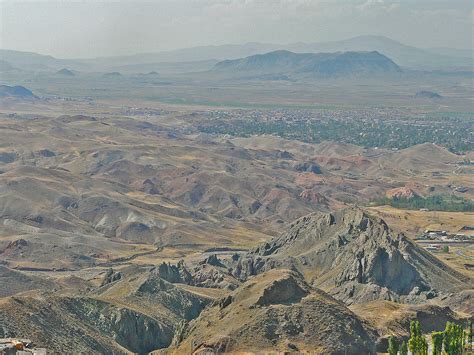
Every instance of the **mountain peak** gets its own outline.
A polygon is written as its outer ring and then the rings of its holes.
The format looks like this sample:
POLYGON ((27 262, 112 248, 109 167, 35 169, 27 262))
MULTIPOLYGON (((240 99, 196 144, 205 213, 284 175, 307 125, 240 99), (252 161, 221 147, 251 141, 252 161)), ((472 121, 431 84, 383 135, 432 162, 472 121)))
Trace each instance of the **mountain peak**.
POLYGON ((182 341, 176 344, 176 348, 169 349, 171 353, 178 354, 196 352, 245 352, 258 350, 263 352, 276 349, 294 352, 311 352, 317 349, 322 353, 373 353, 375 346, 373 341, 374 333, 371 329, 365 330, 362 321, 343 304, 322 291, 312 288, 297 273, 287 270, 270 270, 255 277, 227 296, 217 301, 211 306, 206 308, 188 329, 184 332, 182 341))
POLYGON ((463 276, 441 263, 435 258, 400 234, 394 231, 381 219, 358 207, 351 207, 331 213, 315 213, 301 218, 294 222, 286 232, 249 252, 246 258, 239 260, 233 271, 236 276, 242 279, 269 269, 278 268, 289 268, 305 275, 312 275, 315 285, 348 304, 380 299, 411 302, 430 298, 459 286, 465 281, 463 276))

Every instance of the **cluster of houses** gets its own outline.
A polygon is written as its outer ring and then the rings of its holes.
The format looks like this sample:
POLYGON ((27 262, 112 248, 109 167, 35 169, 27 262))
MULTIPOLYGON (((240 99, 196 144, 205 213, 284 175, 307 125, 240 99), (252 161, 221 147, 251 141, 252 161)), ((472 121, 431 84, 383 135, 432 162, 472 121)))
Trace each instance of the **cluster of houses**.
POLYGON ((48 351, 44 348, 39 348, 35 347, 31 340, 27 339, 11 338, 0 338, 0 355, 46 355, 48 351))
POLYGON ((469 235, 460 233, 449 234, 445 231, 437 230, 425 230, 423 234, 415 239, 420 240, 434 240, 446 242, 465 242, 474 241, 474 236, 469 235))
POLYGON ((425 246, 425 249, 432 251, 439 251, 443 249, 442 244, 445 245, 448 243, 455 243, 464 242, 462 243, 470 242, 474 243, 474 236, 469 235, 460 233, 454 234, 450 234, 445 231, 439 230, 425 230, 423 234, 416 238, 415 239, 422 242, 425 241, 435 241, 441 243, 439 244, 432 243, 425 246))

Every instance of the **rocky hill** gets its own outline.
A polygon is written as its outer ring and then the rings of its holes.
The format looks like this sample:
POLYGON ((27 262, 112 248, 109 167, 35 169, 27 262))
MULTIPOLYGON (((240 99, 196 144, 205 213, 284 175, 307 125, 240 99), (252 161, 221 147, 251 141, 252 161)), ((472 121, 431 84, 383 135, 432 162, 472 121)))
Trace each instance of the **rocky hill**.
POLYGON ((109 270, 105 275, 101 286, 67 292, 60 284, 34 277, 28 277, 24 273, 0 268, 0 283, 3 289, 8 285, 17 285, 9 292, 0 293, 0 297, 21 291, 14 296, 0 298, 0 337, 28 337, 35 343, 47 348, 52 353, 132 353, 145 354, 153 350, 169 346, 178 325, 183 321, 188 321, 197 317, 201 311, 212 299, 180 288, 160 278, 156 273, 145 268, 132 267, 121 271, 109 270), (54 287, 55 293, 50 292, 54 287))
POLYGON ((250 280, 229 295, 215 302, 213 306, 204 310, 198 318, 176 334, 174 346, 166 352, 179 354, 188 353, 223 352, 290 351, 315 351, 323 353, 340 353, 346 351, 350 353, 369 353, 374 351, 374 332, 368 327, 342 303, 323 292, 310 287, 297 273, 286 270, 272 270, 250 280))
POLYGON ((129 308, 86 297, 60 297, 52 296, 42 297, 17 296, 0 301, 0 307, 0 337, 28 337, 35 343, 47 347, 48 351, 54 353, 126 353, 130 351, 143 354, 154 349, 168 345, 165 339, 172 337, 173 330, 153 318, 129 308))
POLYGON ((320 288, 349 304, 379 299, 410 302, 418 302, 433 298, 440 294, 454 291, 465 287, 470 280, 448 267, 430 254, 410 241, 405 236, 390 229, 384 221, 367 213, 360 208, 347 208, 334 213, 317 213, 299 219, 293 223, 288 231, 268 242, 254 249, 234 263, 232 271, 235 276, 241 279, 275 268, 290 268, 298 271, 320 288))
POLYGON ((234 73, 234 75, 243 74, 287 74, 291 76, 299 76, 319 78, 343 78, 358 77, 362 76, 367 77, 399 73, 401 72, 401 68, 390 59, 376 51, 368 52, 348 52, 326 53, 295 53, 288 51, 281 50, 234 60, 227 60, 220 62, 215 65, 213 70, 217 72, 225 72, 234 73))

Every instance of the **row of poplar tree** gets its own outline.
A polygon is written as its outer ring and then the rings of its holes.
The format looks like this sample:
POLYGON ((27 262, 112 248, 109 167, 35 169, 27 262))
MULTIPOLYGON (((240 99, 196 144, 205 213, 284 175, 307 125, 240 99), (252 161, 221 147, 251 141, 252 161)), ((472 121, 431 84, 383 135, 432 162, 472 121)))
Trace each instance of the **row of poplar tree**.
MULTIPOLYGON (((444 331, 436 332, 431 333, 432 345, 432 355, 439 355, 443 354, 452 355, 462 355, 466 345, 471 345, 472 337, 472 321, 469 325, 468 329, 464 330, 462 326, 451 322, 447 322, 444 331)), ((419 321, 411 321, 410 326, 410 337, 408 342, 403 341, 400 345, 395 337, 391 336, 388 342, 388 353, 391 355, 407 355, 409 349, 412 355, 428 355, 428 343, 426 337, 422 335, 422 333, 419 321)))

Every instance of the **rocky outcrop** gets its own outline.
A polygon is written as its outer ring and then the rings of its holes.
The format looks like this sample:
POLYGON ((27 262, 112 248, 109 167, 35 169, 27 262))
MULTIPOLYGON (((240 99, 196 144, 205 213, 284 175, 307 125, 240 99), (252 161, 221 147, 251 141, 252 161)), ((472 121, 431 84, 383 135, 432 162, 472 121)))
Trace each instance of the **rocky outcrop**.
POLYGON ((101 286, 104 286, 114 282, 121 279, 122 277, 122 273, 120 272, 115 272, 111 267, 106 273, 102 281, 101 286))
POLYGON ((216 254, 213 254, 209 256, 200 263, 202 265, 208 264, 209 265, 220 267, 224 267, 224 266, 221 262, 216 254))
POLYGON ((264 289, 262 294, 256 302, 256 305, 263 306, 274 304, 291 304, 300 302, 302 298, 309 294, 310 290, 307 284, 306 284, 292 274, 288 274, 281 278, 275 280, 264 289))
POLYGON ((21 238, 20 239, 9 241, 6 247, 2 250, 0 250, 0 254, 4 253, 5 254, 13 253, 27 247, 28 246, 28 242, 25 240, 21 238))
POLYGON ((221 288, 233 290, 239 285, 239 282, 229 274, 226 267, 214 253, 196 265, 191 267, 187 267, 182 259, 175 265, 163 263, 156 269, 154 271, 156 275, 165 280, 172 283, 181 283, 201 287, 208 287, 221 288))
POLYGON ((396 199, 412 199, 419 196, 415 191, 408 187, 401 187, 397 188, 391 189, 386 192, 386 196, 387 198, 396 199))
POLYGON ((173 328, 165 323, 132 309, 92 298, 86 297, 69 297, 43 296, 38 298, 24 297, 13 297, 0 305, 0 337, 28 337, 39 346, 48 348, 48 353, 69 354, 83 353, 120 354, 131 352, 145 354, 155 349, 164 347, 169 345, 173 336, 173 328))
POLYGON ((322 194, 313 190, 314 189, 304 189, 299 195, 300 198, 314 205, 321 205, 327 207, 329 203, 328 199, 322 194))
POLYGON ((119 344, 130 351, 141 354, 145 354, 155 349, 168 346, 173 336, 173 328, 170 327, 146 315, 130 309, 122 307, 118 307, 108 303, 88 298, 79 298, 66 298, 62 301, 66 309, 73 315, 84 322, 90 324, 112 338, 119 344))
POLYGON ((134 300, 141 299, 151 304, 159 305, 165 308, 173 314, 182 319, 189 320, 197 317, 202 310, 210 301, 209 299, 205 299, 194 294, 183 290, 164 280, 154 270, 148 274, 148 276, 129 297, 130 299, 134 300))
POLYGON ((233 290, 237 288, 240 283, 231 275, 229 275, 227 269, 224 267, 218 267, 208 264, 202 264, 193 268, 191 272, 192 272, 193 278, 192 285, 200 287, 222 288, 223 289, 233 290))
POLYGON ((467 314, 474 315, 474 289, 471 288, 457 293, 452 293, 447 295, 441 300, 444 305, 448 306, 453 310, 467 314))
POLYGON ((275 352, 295 351, 331 354, 365 354, 374 352, 376 335, 369 327, 365 328, 363 322, 342 303, 323 292, 310 287, 297 273, 286 270, 273 270, 252 278, 228 296, 223 298, 204 310, 198 318, 190 323, 184 332, 180 332, 181 341, 176 343, 172 348, 166 350, 168 354, 179 354, 197 352, 262 352, 270 351, 275 352))
POLYGON ((183 260, 180 260, 177 265, 173 265, 169 263, 162 262, 154 272, 161 278, 171 283, 183 283, 188 284, 192 283, 192 276, 186 267, 183 260))
POLYGON ((383 220, 373 216, 358 208, 349 208, 333 213, 317 213, 301 218, 292 224, 288 232, 261 245, 235 261, 229 261, 232 274, 241 280, 245 280, 249 277, 276 268, 288 268, 306 274, 311 274, 315 285, 329 291, 332 295, 348 304, 378 299, 382 299, 415 303, 435 297, 441 293, 451 291, 454 287, 462 288, 466 281, 466 277, 451 269, 427 252, 417 246, 402 235, 391 230, 383 220))
POLYGON ((299 163, 295 165, 294 169, 299 172, 310 172, 316 174, 322 174, 321 168, 316 163, 310 162, 302 162, 304 163, 299 163))

